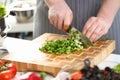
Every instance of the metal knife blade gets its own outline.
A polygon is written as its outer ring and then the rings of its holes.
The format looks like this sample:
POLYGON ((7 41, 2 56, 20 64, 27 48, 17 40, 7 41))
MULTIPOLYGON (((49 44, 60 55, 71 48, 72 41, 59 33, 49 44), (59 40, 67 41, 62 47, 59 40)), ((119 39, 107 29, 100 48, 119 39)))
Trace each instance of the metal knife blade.
POLYGON ((0 59, 9 54, 8 50, 2 47, 0 47, 0 59))
POLYGON ((71 36, 74 35, 80 37, 81 40, 86 48, 87 46, 93 46, 93 43, 84 35, 79 30, 74 27, 70 26, 70 28, 67 30, 67 34, 71 36), (78 35, 78 34, 80 34, 78 35), (79 36, 80 35, 80 36, 79 36))

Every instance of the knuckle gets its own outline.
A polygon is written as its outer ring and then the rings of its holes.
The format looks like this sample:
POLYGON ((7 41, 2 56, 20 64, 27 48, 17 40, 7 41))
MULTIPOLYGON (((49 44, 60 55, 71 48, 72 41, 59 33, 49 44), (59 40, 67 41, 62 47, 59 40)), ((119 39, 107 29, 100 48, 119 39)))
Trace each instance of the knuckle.
POLYGON ((99 32, 95 30, 94 33, 95 34, 99 34, 99 32))
POLYGON ((101 21, 98 19, 96 19, 95 22, 98 23, 101 21))
POLYGON ((101 20, 97 18, 96 21, 96 22, 101 24, 101 20))
POLYGON ((63 14, 62 13, 58 13, 57 15, 56 13, 57 18, 62 18, 63 16, 63 14))
POLYGON ((70 15, 73 15, 73 13, 74 12, 70 11, 70 15))
POLYGON ((96 18, 95 17, 91 17, 90 20, 95 21, 96 18))

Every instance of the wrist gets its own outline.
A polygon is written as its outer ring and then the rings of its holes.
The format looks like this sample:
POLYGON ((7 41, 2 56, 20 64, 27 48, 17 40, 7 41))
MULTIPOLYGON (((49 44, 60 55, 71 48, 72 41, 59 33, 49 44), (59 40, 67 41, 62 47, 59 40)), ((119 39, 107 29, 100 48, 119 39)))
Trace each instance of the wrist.
POLYGON ((61 3, 65 1, 66 0, 44 0, 48 7, 52 7, 53 6, 61 3))
POLYGON ((116 14, 120 7, 120 3, 119 5, 120 1, 120 0, 103 0, 103 2, 99 11, 97 15, 97 17, 103 18, 105 20, 110 24, 112 24, 113 21, 116 14))
POLYGON ((106 16, 101 14, 98 14, 97 17, 98 17, 105 20, 106 22, 111 23, 112 23, 113 19, 113 17, 109 15, 106 16))

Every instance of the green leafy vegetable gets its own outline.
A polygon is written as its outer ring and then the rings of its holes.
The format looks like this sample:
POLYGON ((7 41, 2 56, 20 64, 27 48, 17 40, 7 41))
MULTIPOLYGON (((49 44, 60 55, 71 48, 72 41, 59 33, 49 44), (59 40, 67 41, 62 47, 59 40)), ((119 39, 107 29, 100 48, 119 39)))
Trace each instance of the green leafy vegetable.
POLYGON ((67 30, 68 34, 73 36, 73 35, 77 37, 77 38, 81 40, 81 41, 84 45, 85 47, 89 46, 93 46, 93 43, 84 35, 78 30, 75 28, 71 26, 69 26, 71 27, 67 30))
POLYGON ((0 5, 0 18, 4 17, 6 14, 6 7, 1 4, 0 5))
POLYGON ((116 65, 113 69, 116 73, 120 73, 120 64, 116 65))
POLYGON ((74 33, 70 38, 63 40, 51 40, 49 41, 47 40, 45 45, 41 48, 39 48, 39 50, 50 53, 61 54, 69 54, 75 51, 79 51, 83 49, 84 48, 83 44, 80 40, 80 35, 79 34, 77 35, 73 35, 78 33, 74 33))
POLYGON ((45 72, 40 72, 40 76, 42 77, 42 80, 46 80, 45 79, 47 75, 45 72))

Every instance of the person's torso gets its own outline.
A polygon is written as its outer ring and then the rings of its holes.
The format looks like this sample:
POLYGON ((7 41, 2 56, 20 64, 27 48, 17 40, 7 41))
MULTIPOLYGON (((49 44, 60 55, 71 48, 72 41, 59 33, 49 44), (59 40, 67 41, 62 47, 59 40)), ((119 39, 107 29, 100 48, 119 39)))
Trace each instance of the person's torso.
MULTIPOLYGON (((73 26, 80 30, 81 31, 85 24, 89 17, 90 18, 92 16, 96 16, 98 12, 102 2, 102 0, 65 0, 68 5, 71 9, 73 13, 73 19, 72 26, 73 26)), ((35 19, 36 19, 35 35, 38 36, 46 32, 55 33, 63 33, 63 31, 61 31, 56 28, 52 25, 50 23, 48 17, 48 8, 44 1, 45 0, 37 0, 37 10, 35 19)), ((117 36, 120 34, 120 10, 119 10, 113 22, 113 24, 110 29, 107 35, 104 36, 105 39, 106 37, 109 38, 114 39, 116 42, 116 49, 115 53, 119 53, 120 55, 120 37, 117 36)))
MULTIPOLYGON (((73 13, 73 17, 74 15, 72 25, 80 30, 82 30, 83 27, 88 18, 92 16, 96 16, 97 13, 101 5, 102 1, 103 0, 65 0, 68 5, 71 9, 73 13)), ((45 5, 44 0, 37 0, 38 6, 39 8, 41 6, 42 9, 46 10, 46 12, 48 12, 48 8, 46 4, 45 5)), ((47 16, 49 15, 47 14, 43 14, 47 16)))

